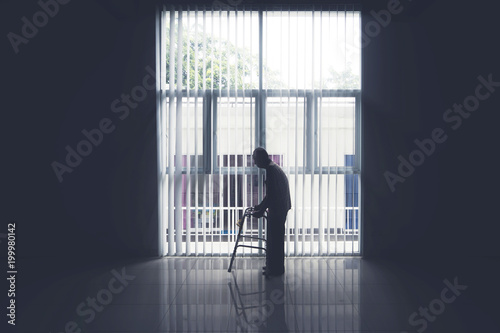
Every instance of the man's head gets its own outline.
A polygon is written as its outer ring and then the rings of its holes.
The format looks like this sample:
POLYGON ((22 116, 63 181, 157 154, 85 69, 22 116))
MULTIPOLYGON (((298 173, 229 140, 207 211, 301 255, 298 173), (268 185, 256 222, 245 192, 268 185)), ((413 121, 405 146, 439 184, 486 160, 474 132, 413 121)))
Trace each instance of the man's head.
POLYGON ((260 168, 264 168, 268 166, 271 161, 267 152, 264 148, 259 147, 255 149, 252 155, 255 164, 260 168))

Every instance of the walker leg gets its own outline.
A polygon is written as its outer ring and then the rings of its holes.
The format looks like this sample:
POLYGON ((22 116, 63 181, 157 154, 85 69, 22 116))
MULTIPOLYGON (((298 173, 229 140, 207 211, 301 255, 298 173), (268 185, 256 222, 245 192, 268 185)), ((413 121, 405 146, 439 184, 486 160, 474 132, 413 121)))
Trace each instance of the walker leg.
POLYGON ((238 245, 240 238, 242 227, 240 227, 237 238, 233 252, 232 256, 228 270, 228 272, 231 272, 232 267, 235 257, 238 245))

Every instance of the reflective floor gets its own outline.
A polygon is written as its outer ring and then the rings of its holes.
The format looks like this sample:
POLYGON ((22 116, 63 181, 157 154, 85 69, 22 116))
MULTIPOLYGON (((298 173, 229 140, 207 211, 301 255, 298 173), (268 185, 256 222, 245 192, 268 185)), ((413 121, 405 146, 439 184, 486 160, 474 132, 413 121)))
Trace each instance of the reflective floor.
POLYGON ((19 281, 19 296, 16 328, 18 332, 275 332, 500 332, 499 317, 498 259, 461 259, 431 263, 423 261, 417 263, 368 260, 357 258, 286 258, 286 274, 279 278, 267 279, 260 274, 265 258, 236 258, 232 272, 228 274, 229 258, 181 258, 177 257, 139 261, 73 270, 69 269, 62 274, 54 275, 42 270, 36 282, 30 283, 19 281))

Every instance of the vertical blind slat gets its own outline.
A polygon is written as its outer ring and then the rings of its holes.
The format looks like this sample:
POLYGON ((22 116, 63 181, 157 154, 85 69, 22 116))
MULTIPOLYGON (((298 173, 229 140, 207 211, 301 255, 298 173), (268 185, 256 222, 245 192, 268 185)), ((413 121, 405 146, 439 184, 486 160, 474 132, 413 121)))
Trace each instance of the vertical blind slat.
MULTIPOLYGON (((315 97, 314 74, 315 60, 314 56, 315 50, 315 40, 314 17, 314 11, 313 9, 311 20, 311 54, 311 86, 312 92, 311 97, 313 102, 311 106, 311 112, 310 116, 311 126, 311 133, 312 131, 311 139, 315 142, 314 138, 316 134, 315 110, 314 103, 315 97)), ((315 167, 315 160, 316 156, 315 152, 315 148, 313 144, 308 145, 312 150, 310 155, 311 157, 310 161, 311 165, 310 198, 310 218, 309 222, 310 238, 309 247, 310 245, 310 253, 311 257, 314 253, 313 242, 313 234, 314 227, 313 223, 314 219, 314 203, 315 181, 315 175, 314 171, 315 167)))
POLYGON ((173 110, 174 104, 174 72, 175 61, 171 61, 175 53, 174 43, 175 33, 175 11, 171 9, 170 16, 170 29, 169 33, 170 41, 170 51, 169 74, 169 109, 168 134, 169 142, 168 153, 169 154, 168 163, 169 169, 168 182, 168 255, 174 255, 174 208, 174 177, 173 173, 174 169, 174 157, 173 150, 174 144, 173 135, 174 125, 173 127, 174 114, 173 110))
MULTIPOLYGON (((199 177, 198 175, 199 169, 198 139, 198 125, 199 127, 198 118, 198 92, 199 94, 198 87, 198 75, 195 75, 195 107, 194 111, 195 123, 195 145, 194 149, 195 167, 194 181, 195 197, 195 215, 195 248, 194 252, 195 256, 199 252, 198 245, 198 237, 199 227, 198 223, 199 205, 199 185, 198 181, 199 177)), ((199 15, 197 7, 195 7, 195 73, 198 73, 198 48, 198 17, 199 15)))
MULTIPOLYGON (((187 92, 186 115, 187 113, 186 129, 187 133, 186 138, 186 167, 187 169, 185 178, 186 188, 186 202, 185 217, 186 243, 186 248, 185 253, 189 255, 190 253, 190 242, 191 206, 191 192, 190 188, 191 170, 191 165, 190 161, 191 157, 191 153, 189 144, 190 140, 190 83, 190 75, 187 75, 186 82, 187 92)), ((190 12, 188 7, 187 14, 187 23, 186 34, 188 39, 186 40, 187 48, 186 54, 187 58, 187 64, 190 64, 190 49, 189 40, 190 18, 190 12)))
POLYGON ((176 62, 177 68, 176 95, 175 93, 176 105, 176 117, 175 160, 175 177, 174 181, 175 183, 174 187, 175 197, 174 196, 175 227, 176 255, 182 255, 182 224, 183 220, 182 207, 182 141, 182 100, 181 96, 182 86, 182 60, 183 56, 182 49, 183 38, 182 33, 182 20, 183 12, 178 12, 178 18, 177 55, 176 62))
MULTIPOLYGON (((291 251, 290 250, 291 245, 290 244, 290 238, 291 224, 294 223, 293 218, 293 210, 289 214, 288 222, 286 228, 286 233, 287 237, 286 242, 287 245, 286 250, 286 255, 290 256, 291 251)), ((288 92, 287 97, 287 103, 288 109, 286 113, 286 117, 287 117, 286 121, 287 125, 286 129, 287 139, 287 143, 291 142, 290 141, 290 116, 289 118, 290 110, 290 95, 288 92)), ((288 88, 290 85, 290 32, 288 35, 288 50, 287 55, 288 59, 287 68, 287 74, 288 72, 287 78, 288 88)), ((287 172, 287 176, 290 181, 291 176, 290 163, 290 144, 287 144, 286 158, 287 172)), ((286 31, 291 31, 290 20, 290 9, 288 9, 287 14, 288 21, 287 22, 287 27, 286 31)))
MULTIPOLYGON (((323 145, 321 119, 322 121, 322 87, 323 56, 322 52, 323 50, 323 12, 319 11, 320 28, 319 35, 319 54, 320 58, 319 65, 319 85, 318 108, 318 122, 317 120, 318 128, 318 170, 322 170, 322 151, 323 145)), ((323 220, 322 190, 323 182, 323 175, 319 172, 318 195, 318 218, 319 226, 318 255, 323 255, 323 243, 324 239, 323 220)))

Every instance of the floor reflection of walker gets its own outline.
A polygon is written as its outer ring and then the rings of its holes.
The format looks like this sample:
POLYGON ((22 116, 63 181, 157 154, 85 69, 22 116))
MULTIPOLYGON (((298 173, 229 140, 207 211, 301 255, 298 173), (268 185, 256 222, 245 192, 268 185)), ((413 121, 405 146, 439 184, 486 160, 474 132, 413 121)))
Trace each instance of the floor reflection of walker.
MULTIPOLYGON (((232 282, 227 282, 234 307, 236 316, 236 325, 240 328, 242 332, 288 332, 285 314, 285 291, 283 277, 278 277, 271 279, 264 279, 264 290, 253 290, 246 292, 242 292, 237 282, 236 274, 232 272, 234 288, 232 282)), ((253 284, 248 287, 258 288, 253 284)))

